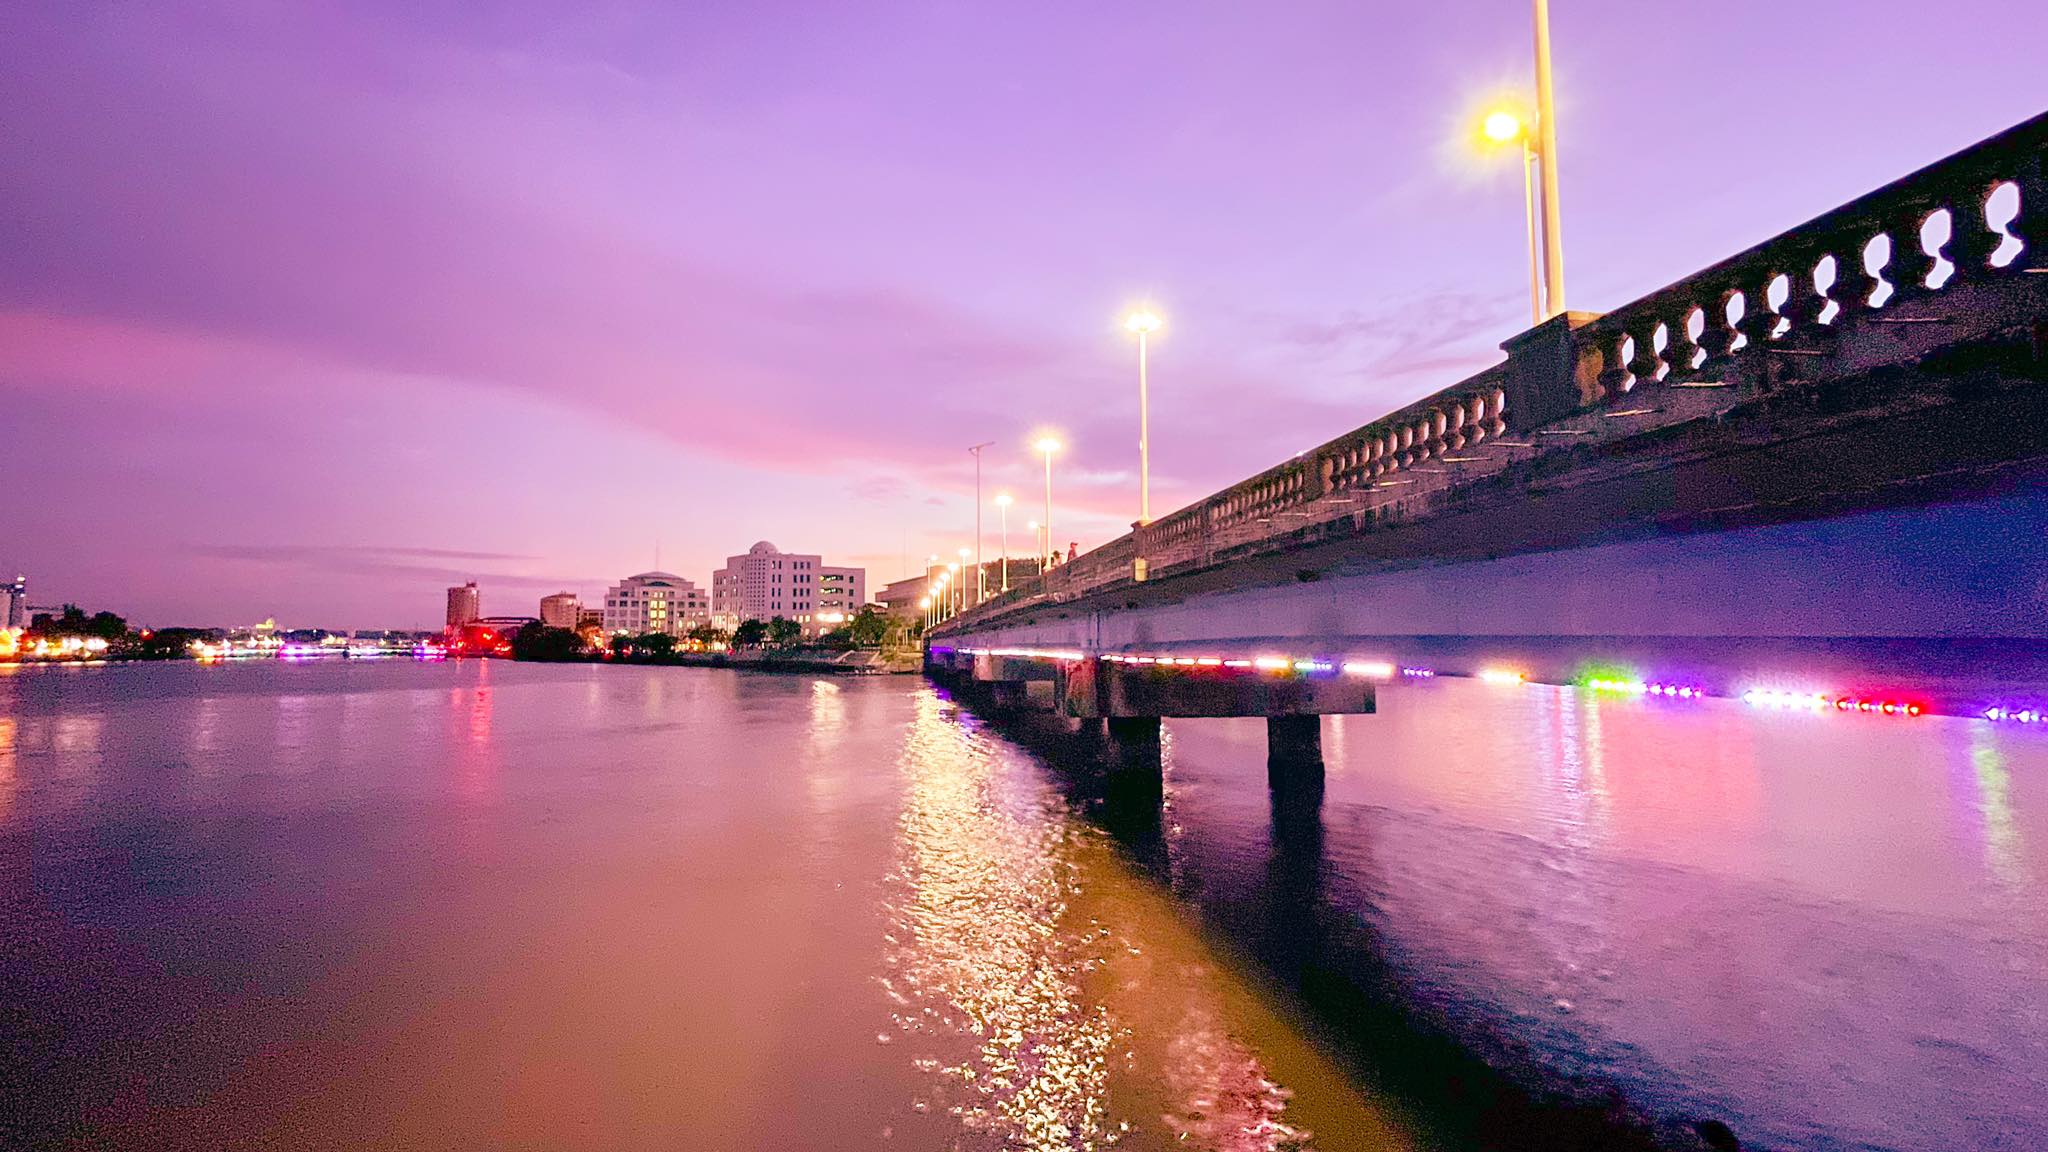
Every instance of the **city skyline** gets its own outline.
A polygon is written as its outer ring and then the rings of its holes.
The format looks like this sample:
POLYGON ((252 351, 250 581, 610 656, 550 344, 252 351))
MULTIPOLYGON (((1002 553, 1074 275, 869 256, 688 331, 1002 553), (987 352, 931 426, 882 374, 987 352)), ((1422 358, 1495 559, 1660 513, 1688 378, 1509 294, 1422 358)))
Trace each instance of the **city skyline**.
MULTIPOLYGON (((0 278, 0 451, 14 466, 5 568, 30 573, 38 602, 73 601, 160 625, 278 618, 339 628, 428 626, 447 586, 473 579, 523 611, 564 587, 587 598, 665 549, 665 566, 699 579, 745 540, 795 539, 886 584, 973 540, 972 445, 990 440, 984 486, 1034 504, 1037 431, 1061 435, 1056 543, 1101 544, 1136 516, 1136 407, 1124 309, 1148 301, 1167 318, 1151 350, 1154 509, 1168 511, 1499 358, 1495 345, 1525 325, 1518 170, 1456 158, 1460 120, 1485 93, 1527 77, 1527 24, 1519 7, 1459 3, 1390 26, 1333 3, 1178 20, 1169 9, 808 13, 768 6, 705 18, 621 5, 569 22, 516 8, 478 26, 435 11, 359 5, 254 18, 194 5, 107 17, 41 4, 0 15, 0 127, 28 161, 0 195, 11 230, 0 278)), ((1914 71, 1940 81, 1899 92, 1902 5, 1726 6, 1679 37, 1697 67, 1733 70, 1715 85, 1650 85, 1634 45, 1671 43, 1676 11, 1610 3, 1559 7, 1556 28, 1573 304, 1602 310, 1704 265, 2040 110, 2026 49, 2048 18, 2011 4, 1965 3, 1944 21, 1988 34, 1914 40, 1914 71), (1833 116, 1823 147, 1796 125, 1833 116)))

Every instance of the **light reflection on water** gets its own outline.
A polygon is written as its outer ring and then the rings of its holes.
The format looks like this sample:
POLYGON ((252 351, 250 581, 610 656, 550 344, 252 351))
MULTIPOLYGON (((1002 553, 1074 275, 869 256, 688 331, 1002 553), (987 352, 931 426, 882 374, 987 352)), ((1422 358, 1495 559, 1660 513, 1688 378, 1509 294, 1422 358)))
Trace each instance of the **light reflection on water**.
POLYGON ((1073 820, 1067 803, 1041 770, 967 714, 924 691, 898 765, 905 787, 882 987, 894 1007, 878 1043, 899 1048, 932 1080, 918 1107, 948 1110, 989 1149, 1191 1148, 1227 1152, 1322 1148, 1407 1149, 1413 1139, 1385 1106, 1361 1096, 1342 1070, 1301 1039, 1272 1005, 1215 956, 1162 892, 1131 870, 1103 832, 1073 820))
POLYGON ((998 772, 990 748, 959 724, 945 722, 936 695, 923 692, 899 765, 905 784, 900 893, 893 904, 884 990, 899 1004, 894 1027, 910 1040, 965 1038, 974 1048, 966 1058, 918 1055, 918 1066, 936 1073, 932 1101, 951 1110, 971 1130, 990 1133, 998 1147, 1095 1149, 1114 1137, 1105 1128, 1109 1052, 1118 1032, 1103 1006, 1083 1003, 1079 987, 1085 971, 1099 963, 1105 929, 1076 934, 1063 929, 1068 893, 1079 881, 1061 843, 1067 833, 1054 796, 1015 774, 998 772))

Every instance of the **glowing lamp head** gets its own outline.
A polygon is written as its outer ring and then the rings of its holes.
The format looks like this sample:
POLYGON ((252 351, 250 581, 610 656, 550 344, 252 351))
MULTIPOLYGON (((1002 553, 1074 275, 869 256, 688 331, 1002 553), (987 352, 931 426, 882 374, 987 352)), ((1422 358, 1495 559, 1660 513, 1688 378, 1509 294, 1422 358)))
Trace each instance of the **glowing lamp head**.
POLYGON ((1149 311, 1141 310, 1132 313, 1126 317, 1124 325, 1128 331, 1143 334, 1151 333, 1159 329, 1163 323, 1160 317, 1149 311))
POLYGON ((1485 116, 1481 125, 1482 133, 1486 139, 1494 143, 1503 144, 1520 139, 1524 136, 1526 130, 1521 118, 1512 112, 1504 110, 1497 110, 1485 116))
POLYGON ((968 547, 962 547, 957 550, 957 554, 961 557, 963 563, 972 551, 968 547))
POLYGON ((958 563, 949 561, 946 566, 947 572, 949 576, 953 573, 958 571, 959 567, 958 563))
POLYGON ((1036 450, 1047 455, 1051 455, 1061 450, 1062 444, 1056 439, 1048 437, 1037 441, 1035 445, 1036 450))
POLYGON ((996 494, 995 502, 998 506, 1007 507, 1014 502, 1010 494, 1006 492, 996 494))
POLYGON ((931 598, 928 596, 921 597, 918 603, 920 609, 928 609, 931 605, 931 598))

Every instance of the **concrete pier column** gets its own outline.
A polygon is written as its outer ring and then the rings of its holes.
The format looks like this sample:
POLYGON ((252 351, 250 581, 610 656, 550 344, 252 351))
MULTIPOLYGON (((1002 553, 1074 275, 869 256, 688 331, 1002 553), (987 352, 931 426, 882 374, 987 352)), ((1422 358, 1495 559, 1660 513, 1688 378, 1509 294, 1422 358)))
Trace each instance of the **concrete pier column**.
POLYGON ((1319 792, 1324 770, 1321 748, 1321 717, 1317 715, 1279 715, 1267 717, 1269 783, 1274 787, 1314 787, 1319 792))
POLYGON ((1108 741, 1112 757, 1120 768, 1148 770, 1155 774, 1160 771, 1161 721, 1158 716, 1144 717, 1111 717, 1106 720, 1108 741))

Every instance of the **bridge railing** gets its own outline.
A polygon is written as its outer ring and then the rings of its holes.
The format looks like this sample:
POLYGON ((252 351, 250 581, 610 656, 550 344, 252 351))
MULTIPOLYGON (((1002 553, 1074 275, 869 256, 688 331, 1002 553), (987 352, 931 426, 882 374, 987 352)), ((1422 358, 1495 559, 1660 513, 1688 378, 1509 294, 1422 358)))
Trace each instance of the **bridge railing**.
POLYGON ((1990 297, 1971 292, 2032 281, 2024 297, 2048 296, 2048 114, 2044 114, 1604 315, 1562 315, 1504 344, 1509 359, 1050 570, 970 614, 968 620, 1038 602, 1059 603, 1135 580, 1141 556, 1151 577, 1184 572, 1375 524, 1428 516, 1457 503, 1474 482, 1551 451, 1590 449, 1658 427, 1710 416, 1738 399, 1807 381, 1829 370, 1846 337, 1870 329, 1892 329, 1902 356, 1929 346, 1902 333, 1934 324, 1966 337, 1968 325, 2000 322, 1990 297), (1945 296, 1959 300, 1946 317, 1912 306, 1945 296))
POLYGON ((1911 306, 1973 282, 2048 273, 2048 182, 2042 157, 2048 149, 2048 114, 2044 114, 1600 317, 1575 336, 1599 358, 1595 402, 1624 404, 1640 384, 1711 387, 1796 381, 1809 374, 1772 370, 1768 362, 1827 356, 1857 326, 1949 322, 1939 318, 1903 315, 1911 306))

